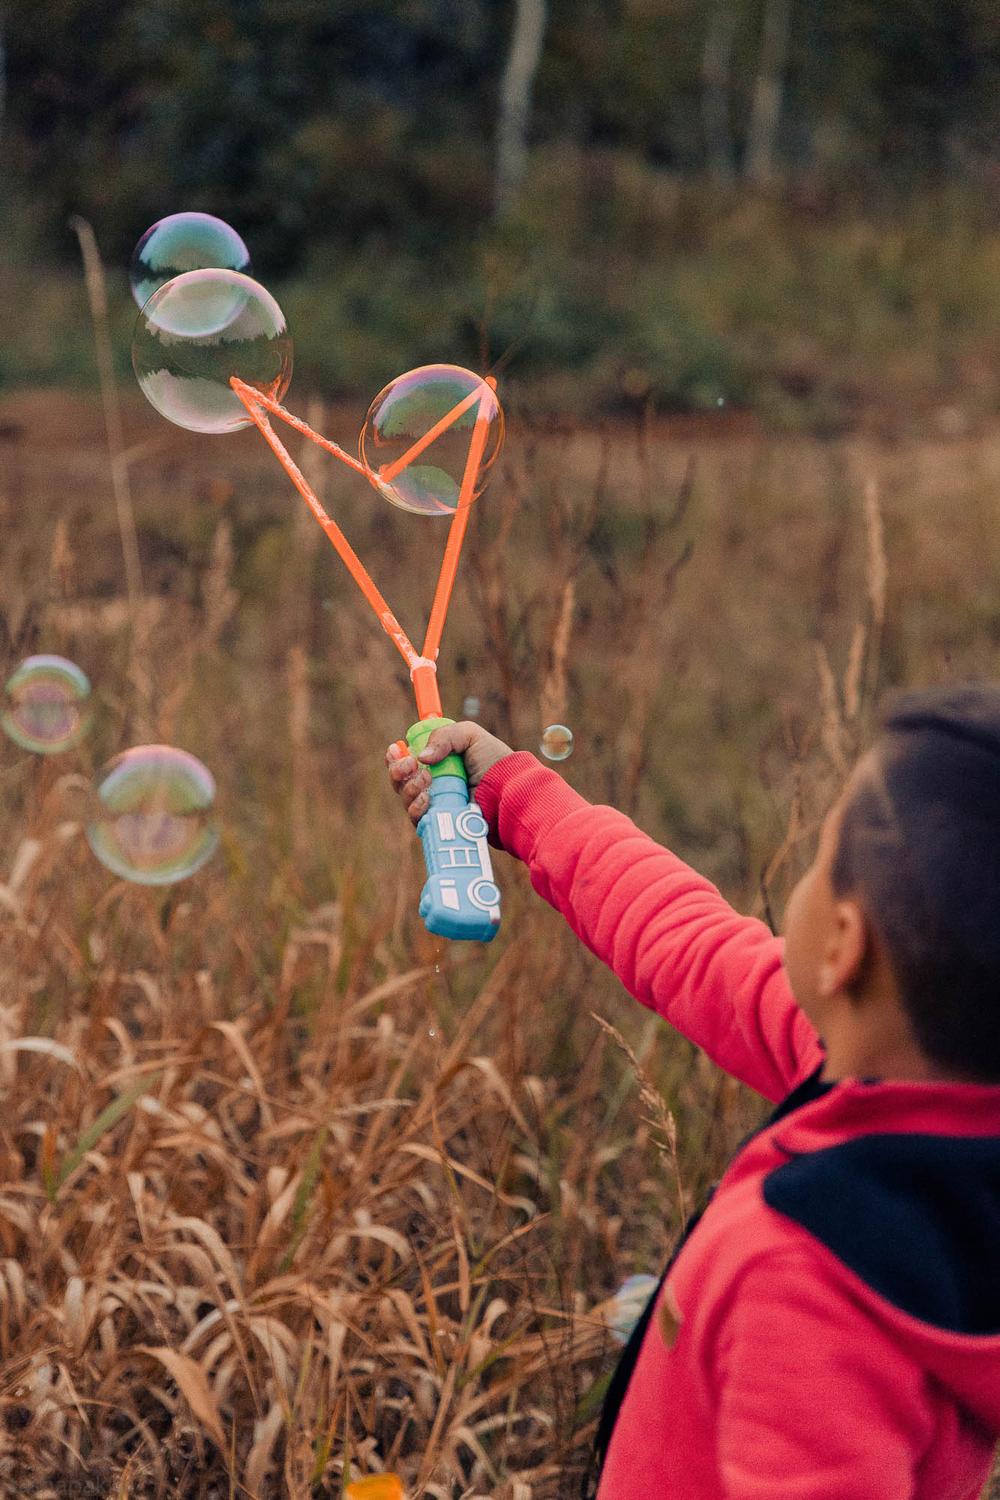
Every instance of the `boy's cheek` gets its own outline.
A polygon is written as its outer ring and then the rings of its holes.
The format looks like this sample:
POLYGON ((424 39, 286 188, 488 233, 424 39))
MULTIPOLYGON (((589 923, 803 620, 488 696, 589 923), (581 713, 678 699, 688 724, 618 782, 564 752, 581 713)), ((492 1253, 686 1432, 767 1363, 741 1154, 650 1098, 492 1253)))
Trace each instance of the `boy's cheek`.
POLYGON ((797 881, 790 894, 786 903, 781 929, 782 934, 785 938, 787 947, 790 939, 794 942, 798 930, 800 915, 800 909, 803 904, 806 893, 808 872, 797 881))
POLYGON ((809 946, 808 897, 807 876, 801 879, 793 890, 787 903, 782 927, 784 939, 784 964, 791 988, 801 1006, 806 997, 803 992, 808 988, 806 983, 807 951, 809 946))

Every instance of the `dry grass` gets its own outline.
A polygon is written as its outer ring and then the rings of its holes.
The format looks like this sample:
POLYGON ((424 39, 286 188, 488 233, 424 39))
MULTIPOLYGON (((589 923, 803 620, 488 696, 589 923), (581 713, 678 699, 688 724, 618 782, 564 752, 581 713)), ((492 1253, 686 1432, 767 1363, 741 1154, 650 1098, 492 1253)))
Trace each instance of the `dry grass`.
MULTIPOLYGON (((420 854, 381 772, 381 749, 407 721, 408 684, 271 461, 250 436, 210 441, 169 431, 138 403, 125 409, 141 554, 153 733, 198 753, 217 773, 226 831, 219 856, 196 880, 159 895, 115 882, 89 858, 74 817, 80 779, 138 732, 128 604, 97 407, 27 394, 4 402, 2 603, 8 661, 39 648, 74 656, 96 682, 101 710, 89 745, 48 764, 6 747, 0 766, 4 858, 0 874, 0 1496, 333 1496, 351 1473, 395 1469, 416 1495, 540 1500, 577 1493, 599 1382, 614 1354, 595 1309, 628 1273, 658 1269, 682 1220, 756 1114, 758 1105, 624 995, 504 864, 505 929, 489 950, 438 945, 416 921, 420 854)), ((721 437, 669 428, 540 434, 514 410, 507 461, 480 509, 445 649, 445 702, 480 696, 484 722, 529 747, 548 718, 566 719, 578 746, 563 772, 588 796, 617 802, 718 882, 738 905, 777 917, 828 798, 867 735, 880 686, 990 673, 1000 632, 996 590, 998 439, 901 449, 770 442, 750 430, 721 437)), ((347 476, 329 471, 327 497, 407 624, 422 618, 442 532, 382 508, 347 476)), ((349 441, 360 413, 326 412, 325 429, 349 441)))

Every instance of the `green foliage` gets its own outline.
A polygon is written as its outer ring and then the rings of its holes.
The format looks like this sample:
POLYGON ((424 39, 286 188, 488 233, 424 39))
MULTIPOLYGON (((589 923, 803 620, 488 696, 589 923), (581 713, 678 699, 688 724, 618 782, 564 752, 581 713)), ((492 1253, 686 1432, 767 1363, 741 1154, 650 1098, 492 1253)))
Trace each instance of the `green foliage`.
MULTIPOLYGON (((68 213, 81 212, 97 221, 110 254, 120 258, 152 219, 183 205, 230 216, 250 239, 262 271, 299 269, 319 245, 380 247, 426 254, 476 233, 489 211, 499 88, 515 7, 470 0, 112 0, 98 7, 81 0, 39 0, 11 8, 6 23, 10 84, 5 123, 8 178, 29 200, 50 250, 66 256, 60 233, 68 213)), ((992 0, 903 0, 891 7, 869 0, 819 7, 793 0, 783 83, 778 165, 812 189, 925 181, 930 174, 980 175, 993 166, 1000 121, 1000 24, 992 0)), ((653 0, 613 7, 593 0, 553 0, 533 97, 533 139, 546 150, 569 145, 599 177, 603 152, 616 151, 644 165, 695 176, 709 165, 703 128, 705 44, 720 0, 653 0)), ((724 100, 739 160, 744 148, 758 72, 765 0, 727 0, 736 9, 724 100)))
MULTIPOLYGON (((589 203, 571 188, 528 221, 433 259, 400 252, 391 263, 392 274, 373 275, 370 255, 317 248, 300 275, 271 282, 295 338, 294 407, 306 391, 367 400, 400 370, 442 358, 482 368, 499 360, 502 378, 537 406, 571 412, 692 411, 750 408, 771 425, 836 433, 862 420, 895 426, 922 425, 935 410, 955 407, 967 427, 1000 408, 1000 235, 983 221, 976 196, 954 190, 924 193, 882 225, 851 209, 820 219, 789 204, 719 198, 701 186, 678 189, 636 223, 626 219, 634 169, 619 158, 614 179, 624 218, 598 258, 585 249, 589 203)), ((93 385, 95 373, 89 315, 79 274, 31 265, 16 246, 0 257, 0 310, 7 333, 0 355, 0 385, 93 385)), ((108 268, 116 364, 121 381, 131 383, 130 338, 135 315, 121 266, 108 268)), ((654 199, 663 174, 644 168, 654 199)), ((542 157, 534 170, 544 180, 554 168, 542 157)))
MULTIPOLYGON (((836 432, 888 397, 897 411, 959 400, 975 417, 995 409, 1000 253, 983 184, 995 172, 1000 123, 1000 22, 988 0, 906 0, 892 7, 861 0, 818 9, 793 0, 771 193, 706 182, 704 51, 719 0, 633 0, 624 6, 552 0, 532 105, 531 153, 518 201, 501 223, 490 221, 498 99, 515 6, 476 0, 118 0, 97 8, 76 0, 41 0, 7 15, 6 210, 0 270, 5 329, 0 385, 78 383, 92 379, 88 320, 66 216, 80 211, 92 220, 109 267, 119 373, 128 379, 131 311, 123 273, 134 240, 156 217, 186 206, 228 217, 250 242, 256 271, 279 296, 295 336, 298 379, 331 395, 370 396, 398 370, 441 357, 482 367, 498 359, 534 398, 554 408, 695 410, 749 405, 770 422, 836 432)), ((735 22, 723 88, 737 174, 745 157, 767 0, 733 0, 735 22)))

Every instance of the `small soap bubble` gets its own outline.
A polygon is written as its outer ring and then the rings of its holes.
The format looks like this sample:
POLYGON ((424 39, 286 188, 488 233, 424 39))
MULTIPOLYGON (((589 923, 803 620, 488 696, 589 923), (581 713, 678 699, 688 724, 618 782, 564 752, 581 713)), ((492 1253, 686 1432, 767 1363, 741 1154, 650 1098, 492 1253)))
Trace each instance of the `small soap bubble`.
POLYGON ((485 484, 487 472, 499 453, 504 437, 504 418, 494 389, 481 377, 462 367, 441 364, 424 366, 397 377, 378 394, 370 407, 359 441, 360 456, 369 471, 375 488, 391 503, 404 510, 421 515, 452 515, 458 506, 464 475, 475 445, 482 444, 468 503, 475 501, 485 484), (401 469, 396 466, 410 453, 412 457, 401 469))
POLYGON ((189 430, 216 434, 234 431, 251 424, 252 419, 229 383, 232 376, 279 402, 291 379, 293 348, 282 311, 268 291, 246 275, 225 268, 186 271, 158 289, 138 314, 132 345, 133 366, 141 389, 153 406, 170 421, 189 430))
POLYGON ((182 212, 167 216, 153 224, 138 241, 132 256, 129 273, 131 291, 140 309, 160 287, 184 272, 208 268, 222 268, 248 274, 251 268, 248 249, 239 234, 224 221, 212 215, 199 212, 182 212))
POLYGON ((574 749, 574 740, 572 731, 566 726, 561 724, 553 724, 544 729, 541 737, 540 748, 542 755, 550 761, 562 761, 568 758, 574 749))
POLYGON ((470 695, 463 700, 462 709, 462 717, 465 719, 477 719, 479 715, 481 706, 479 698, 470 695))
POLYGON ((656 1277, 646 1274, 639 1274, 628 1277, 605 1307, 605 1313, 610 1331, 621 1344, 625 1345, 658 1284, 656 1277))
POLYGON ((121 878, 145 885, 169 885, 191 876, 206 863, 218 845, 219 837, 214 818, 215 784, 212 775, 197 757, 170 745, 140 745, 117 755, 98 775, 85 832, 92 851, 105 867, 121 878))
POLYGON ((0 721, 7 736, 22 748, 41 754, 53 754, 67 750, 77 743, 86 731, 90 720, 90 683, 83 671, 71 661, 59 655, 34 655, 23 661, 7 681, 0 721))

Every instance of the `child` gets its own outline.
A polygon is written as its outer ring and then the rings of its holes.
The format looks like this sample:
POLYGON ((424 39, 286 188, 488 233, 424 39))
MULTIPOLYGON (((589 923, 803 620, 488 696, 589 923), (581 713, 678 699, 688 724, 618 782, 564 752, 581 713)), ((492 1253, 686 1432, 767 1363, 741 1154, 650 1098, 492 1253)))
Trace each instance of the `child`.
MULTIPOLYGON (((714 887, 611 808, 590 806, 554 772, 467 722, 437 731, 418 760, 430 765, 452 750, 462 754, 495 843, 527 863, 532 883, 643 1004, 658 1011, 724 1068, 779 1105, 737 1154, 667 1272, 616 1373, 602 1422, 600 1500, 972 1500, 983 1488, 1000 1428, 1000 687, 914 693, 899 700, 823 824, 818 854, 789 899, 783 940, 731 909, 714 887)), ((427 771, 393 747, 386 760, 414 822, 426 809, 427 771)))

